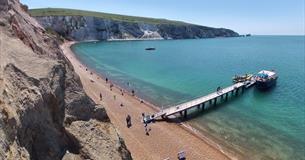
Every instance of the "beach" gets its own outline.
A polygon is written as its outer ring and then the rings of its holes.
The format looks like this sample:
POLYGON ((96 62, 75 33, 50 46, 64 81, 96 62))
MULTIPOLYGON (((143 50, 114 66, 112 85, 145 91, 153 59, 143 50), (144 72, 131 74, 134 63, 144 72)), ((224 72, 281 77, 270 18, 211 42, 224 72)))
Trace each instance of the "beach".
POLYGON ((199 133, 197 133, 182 123, 171 123, 164 121, 158 121, 147 126, 151 129, 148 136, 145 133, 144 125, 142 121, 142 113, 152 114, 156 112, 158 108, 154 108, 151 104, 147 104, 147 102, 142 103, 139 99, 129 93, 124 92, 124 95, 122 95, 121 87, 115 86, 110 90, 111 79, 107 84, 104 78, 98 75, 88 68, 77 59, 70 48, 75 42, 65 42, 61 47, 65 55, 73 65, 76 72, 79 76, 86 92, 96 103, 104 106, 109 116, 112 123, 117 127, 118 131, 123 138, 134 159, 168 159, 166 158, 177 159, 178 152, 185 151, 187 159, 214 159, 216 160, 235 159, 235 158, 224 153, 217 144, 212 144, 202 139, 199 133), (131 115, 132 126, 129 129, 126 125, 126 116, 131 115), (102 100, 100 100, 100 94, 102 94, 102 100))

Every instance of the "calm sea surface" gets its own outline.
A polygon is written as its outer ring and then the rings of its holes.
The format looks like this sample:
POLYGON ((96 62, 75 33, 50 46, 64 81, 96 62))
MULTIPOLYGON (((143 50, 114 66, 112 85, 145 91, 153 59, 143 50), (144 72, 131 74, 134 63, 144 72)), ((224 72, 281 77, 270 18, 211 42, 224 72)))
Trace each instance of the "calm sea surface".
POLYGON ((204 112, 191 114, 188 122, 201 131, 209 133, 216 140, 220 140, 223 146, 228 146, 252 159, 305 159, 305 111, 304 106, 305 86, 304 81, 305 75, 304 58, 304 36, 252 36, 254 37, 189 40, 147 41, 131 41, 87 43, 76 44, 72 47, 79 59, 98 72, 106 76, 111 80, 129 90, 134 89, 139 96, 156 105, 165 107, 186 101, 215 91, 218 86, 227 86, 232 84, 232 78, 235 74, 256 73, 263 69, 276 70, 279 75, 277 86, 268 92, 261 92, 253 88, 247 90, 241 95, 219 105, 204 112), (156 51, 145 51, 146 47, 155 47, 156 51))

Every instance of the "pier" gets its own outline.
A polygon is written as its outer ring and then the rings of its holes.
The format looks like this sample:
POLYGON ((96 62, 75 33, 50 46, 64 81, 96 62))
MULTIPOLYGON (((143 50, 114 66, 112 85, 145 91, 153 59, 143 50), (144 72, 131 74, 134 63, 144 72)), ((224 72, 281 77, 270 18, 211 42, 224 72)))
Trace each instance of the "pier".
POLYGON ((207 95, 178 105, 172 106, 161 111, 153 115, 153 118, 156 119, 162 117, 160 118, 165 118, 171 115, 177 114, 178 113, 182 116, 186 118, 187 116, 187 111, 195 107, 204 110, 206 105, 204 104, 208 103, 211 107, 211 105, 216 105, 218 99, 223 99, 227 102, 229 94, 234 95, 238 95, 239 92, 241 92, 255 84, 255 80, 250 80, 252 81, 248 81, 236 83, 230 86, 217 91, 207 95))

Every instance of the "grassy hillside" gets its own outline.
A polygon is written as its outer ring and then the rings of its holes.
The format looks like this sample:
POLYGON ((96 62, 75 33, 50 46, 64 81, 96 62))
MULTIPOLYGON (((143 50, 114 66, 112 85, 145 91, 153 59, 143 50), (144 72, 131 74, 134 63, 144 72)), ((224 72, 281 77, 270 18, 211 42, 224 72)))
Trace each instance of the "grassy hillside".
POLYGON ((129 16, 116 14, 112 14, 99 12, 88 11, 80 10, 69 9, 57 8, 43 8, 39 9, 33 9, 29 10, 29 11, 32 16, 87 16, 96 17, 100 18, 113 20, 117 21, 134 22, 136 23, 141 22, 152 24, 166 24, 183 25, 189 24, 187 23, 179 21, 175 21, 164 19, 149 18, 143 17, 129 16))

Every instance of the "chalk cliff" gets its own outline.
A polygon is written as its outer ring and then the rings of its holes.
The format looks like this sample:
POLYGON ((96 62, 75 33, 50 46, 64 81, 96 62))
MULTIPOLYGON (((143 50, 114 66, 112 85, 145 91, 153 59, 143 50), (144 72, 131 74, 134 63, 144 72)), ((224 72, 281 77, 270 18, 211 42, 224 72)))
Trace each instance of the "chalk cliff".
POLYGON ((130 154, 115 128, 111 123, 103 106, 97 105, 87 96, 83 89, 79 78, 74 71, 72 66, 64 56, 60 49, 56 37, 47 33, 45 29, 34 19, 27 14, 26 8, 20 4, 18 0, 0 0, 0 159, 42 159, 47 160, 68 159, 132 159, 130 154))
MULTIPOLYGON (((114 16, 119 16, 123 17, 122 20, 116 20, 108 18, 89 16, 88 15, 82 16, 81 13, 78 15, 61 15, 60 11, 64 14, 66 12, 59 10, 45 9, 41 9, 40 13, 45 13, 51 10, 50 15, 46 14, 33 14, 39 23, 46 28, 49 28, 57 32, 64 37, 73 40, 81 41, 86 40, 100 40, 123 39, 189 39, 204 38, 227 37, 234 37, 239 36, 239 34, 229 29, 208 27, 181 22, 174 23, 168 20, 165 21, 159 20, 163 23, 152 23, 145 21, 138 20, 130 21, 125 21, 126 18, 132 19, 133 17, 128 16, 116 15, 114 16)), ((67 10, 74 13, 78 11, 72 10, 67 10)), ((150 20, 153 21, 154 19, 150 20)))

